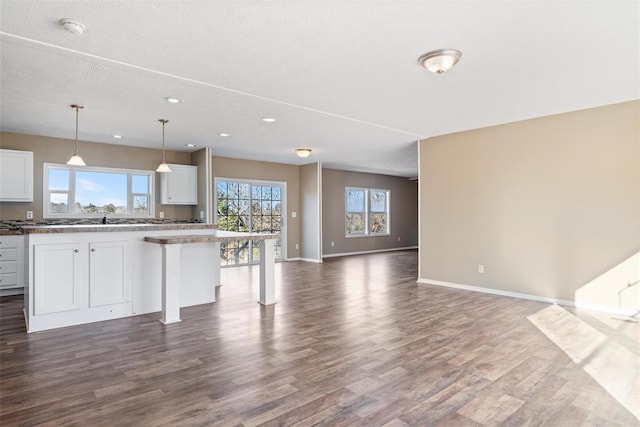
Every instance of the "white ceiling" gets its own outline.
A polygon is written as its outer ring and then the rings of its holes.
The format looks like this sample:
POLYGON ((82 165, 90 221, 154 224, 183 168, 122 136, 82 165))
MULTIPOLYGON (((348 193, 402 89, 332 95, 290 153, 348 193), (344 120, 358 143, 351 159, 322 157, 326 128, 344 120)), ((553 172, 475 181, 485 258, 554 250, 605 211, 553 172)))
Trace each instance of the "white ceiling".
POLYGON ((191 151, 185 143, 211 147, 214 155, 298 164, 320 161, 327 167, 411 177, 417 175, 417 139, 640 98, 640 1, 521 1, 266 1, 106 1, 1 0, 1 91, 0 130, 74 139, 75 113, 69 104, 80 103, 80 140, 160 148, 162 131, 158 119, 167 117, 166 142, 169 149, 191 151), (434 75, 417 65, 418 56, 436 48, 454 48, 463 51, 462 61, 446 74, 434 75), (81 21, 88 29, 83 35, 71 35, 58 24, 61 17, 81 21), (304 161, 294 156, 295 147, 312 147, 312 156, 304 161), (185 100, 180 105, 164 102, 167 95, 185 100), (263 124, 262 117, 275 117, 277 123, 263 124), (111 134, 124 134, 123 140, 112 139, 111 134))

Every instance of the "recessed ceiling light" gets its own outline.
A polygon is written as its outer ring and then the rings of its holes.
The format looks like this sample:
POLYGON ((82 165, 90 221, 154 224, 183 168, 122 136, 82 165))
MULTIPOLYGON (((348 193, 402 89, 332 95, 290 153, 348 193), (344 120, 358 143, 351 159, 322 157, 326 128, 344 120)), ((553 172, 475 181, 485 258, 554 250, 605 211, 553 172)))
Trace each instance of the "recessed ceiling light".
POLYGON ((222 137, 227 137, 231 135, 228 133, 219 133, 218 135, 222 137))
POLYGON ((192 148, 197 146, 194 144, 188 143, 184 145, 186 146, 184 147, 187 147, 192 148))
POLYGON ((165 101, 171 103, 182 103, 182 100, 177 98, 171 97, 164 97, 165 101))
POLYGON ((86 29, 85 25, 81 23, 67 18, 62 18, 64 19, 60 19, 59 23, 63 26, 64 29, 73 34, 81 35, 86 29))
POLYGON ((272 123, 276 121, 276 119, 274 118, 268 117, 264 117, 266 118, 262 118, 262 121, 266 123, 272 123))
POLYGON ((119 135, 115 134, 111 136, 115 139, 122 139, 122 135, 119 135))

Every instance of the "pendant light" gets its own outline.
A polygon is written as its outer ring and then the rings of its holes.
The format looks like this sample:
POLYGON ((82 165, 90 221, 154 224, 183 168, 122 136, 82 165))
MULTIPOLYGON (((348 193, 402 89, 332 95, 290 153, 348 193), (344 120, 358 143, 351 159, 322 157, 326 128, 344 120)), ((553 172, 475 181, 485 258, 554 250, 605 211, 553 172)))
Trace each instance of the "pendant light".
POLYGON ((81 105, 74 105, 76 104, 70 106, 76 110, 76 124, 75 131, 76 129, 75 138, 75 151, 74 153, 67 163, 68 165, 77 166, 86 166, 86 164, 79 154, 78 151, 78 117, 79 109, 85 108, 81 105))
POLYGON ((162 123, 163 130, 162 137, 162 162, 155 171, 162 173, 171 172, 171 170, 165 160, 165 124, 169 121, 166 119, 159 119, 158 121, 162 123))

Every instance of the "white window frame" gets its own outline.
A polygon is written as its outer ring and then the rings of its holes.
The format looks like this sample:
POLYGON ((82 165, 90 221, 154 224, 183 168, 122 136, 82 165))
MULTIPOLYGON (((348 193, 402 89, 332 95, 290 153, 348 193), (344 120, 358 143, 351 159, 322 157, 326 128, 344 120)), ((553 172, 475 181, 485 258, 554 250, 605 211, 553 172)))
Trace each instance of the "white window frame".
MULTIPOLYGON (((218 218, 217 207, 218 203, 217 188, 218 182, 222 181, 242 183, 260 186, 282 186, 281 201, 281 221, 282 219, 280 234, 280 257, 282 258, 277 261, 283 261, 287 259, 287 220, 288 216, 287 207, 287 181, 273 181, 249 179, 222 177, 214 177, 213 198, 213 213, 214 223, 218 224, 218 218)), ((248 264, 240 264, 238 265, 230 265, 224 267, 244 266, 248 264)), ((252 263, 257 264, 258 260, 252 263)))
POLYGON ((387 189, 368 188, 356 187, 345 187, 344 202, 345 238, 351 238, 366 237, 387 236, 391 235, 390 224, 390 203, 391 191, 387 189), (349 191, 360 191, 364 192, 364 202, 365 228, 363 233, 353 233, 348 231, 347 214, 350 213, 347 209, 348 202, 347 201, 347 195, 349 191), (370 231, 370 218, 372 213, 370 210, 370 192, 384 192, 386 195, 386 208, 385 213, 387 217, 386 224, 386 231, 382 232, 374 233, 370 231))
POLYGON ((64 164, 43 163, 43 218, 94 218, 101 215, 71 212, 75 207, 75 171, 88 172, 127 174, 127 214, 108 214, 112 218, 153 218, 155 215, 155 171, 102 167, 93 167, 89 166, 77 167, 64 164), (69 170, 69 190, 65 191, 55 190, 50 192, 49 187, 48 178, 50 169, 69 170), (68 200, 69 212, 59 213, 50 211, 50 206, 51 194, 68 194, 68 200), (132 193, 132 175, 146 175, 149 180, 149 184, 148 193, 132 193), (149 209, 148 213, 142 214, 137 214, 133 213, 133 204, 134 196, 143 195, 148 196, 149 209))

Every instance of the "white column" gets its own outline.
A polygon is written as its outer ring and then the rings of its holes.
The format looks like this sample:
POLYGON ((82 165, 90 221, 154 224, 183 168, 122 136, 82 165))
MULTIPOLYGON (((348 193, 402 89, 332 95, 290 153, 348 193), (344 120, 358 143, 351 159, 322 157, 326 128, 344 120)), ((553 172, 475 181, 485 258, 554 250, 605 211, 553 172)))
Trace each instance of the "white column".
POLYGON ((181 248, 181 244, 162 244, 162 317, 160 320, 161 323, 166 324, 180 322, 180 266, 181 262, 180 258, 181 248))
POLYGON ((275 239, 269 239, 265 240, 260 240, 259 246, 260 250, 260 296, 259 303, 263 305, 268 305, 275 304, 275 239))
POLYGON ((214 257, 213 274, 213 283, 215 287, 222 286, 221 279, 221 246, 220 242, 214 242, 214 249, 215 253, 214 257))

